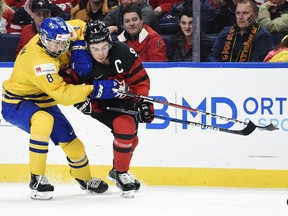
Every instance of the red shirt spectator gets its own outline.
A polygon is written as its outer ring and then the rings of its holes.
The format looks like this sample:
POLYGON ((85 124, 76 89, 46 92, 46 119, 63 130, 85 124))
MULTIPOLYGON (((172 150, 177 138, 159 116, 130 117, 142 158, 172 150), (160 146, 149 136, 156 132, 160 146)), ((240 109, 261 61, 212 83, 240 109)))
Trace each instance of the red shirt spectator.
POLYGON ((21 32, 21 27, 12 23, 12 20, 15 12, 14 11, 14 10, 9 7, 5 2, 5 0, 0 0, 0 34, 20 34, 21 32))
POLYGON ((23 7, 27 0, 6 0, 6 4, 10 7, 15 11, 20 8, 23 7))
MULTIPOLYGON (((13 23, 19 25, 23 30, 24 26, 28 25, 34 22, 35 20, 33 21, 34 18, 32 17, 33 15, 31 11, 32 4, 34 1, 39 2, 41 1, 39 0, 26 0, 26 2, 24 6, 16 11, 13 18, 13 23)), ((45 0, 43 4, 44 5, 50 3, 51 17, 56 17, 56 16, 60 17, 65 20, 66 18, 66 13, 58 6, 49 2, 49 0, 45 0)))
POLYGON ((166 46, 163 40, 159 34, 147 25, 143 23, 141 12, 141 9, 135 5, 130 5, 125 7, 123 14, 123 26, 125 30, 117 37, 120 42, 124 42, 134 49, 138 54, 141 61, 144 62, 163 62, 167 61, 166 50, 166 46))
POLYGON ((156 15, 157 16, 161 16, 161 15, 166 13, 171 9, 173 4, 183 1, 184 0, 149 0, 149 5, 153 8, 154 12, 156 15))

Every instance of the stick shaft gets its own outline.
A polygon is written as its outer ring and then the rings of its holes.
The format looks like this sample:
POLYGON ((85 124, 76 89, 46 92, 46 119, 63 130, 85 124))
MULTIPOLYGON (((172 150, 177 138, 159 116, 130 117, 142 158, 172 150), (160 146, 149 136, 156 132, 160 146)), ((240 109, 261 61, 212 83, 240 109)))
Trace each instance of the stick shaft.
MULTIPOLYGON (((248 123, 237 119, 227 117, 213 113, 211 113, 201 110, 173 103, 157 99, 141 95, 135 94, 128 92, 120 90, 117 90, 118 93, 124 94, 127 96, 131 97, 145 100, 169 106, 192 112, 195 112, 199 114, 204 114, 204 115, 213 117, 219 119, 232 122, 241 124, 245 126, 247 126, 248 125, 250 121, 248 123)), ((271 123, 272 124, 270 124, 266 126, 254 125, 258 128, 260 128, 266 130, 271 131, 279 129, 271 123)))
MULTIPOLYGON (((253 122, 249 121, 249 122, 245 127, 244 129, 240 130, 230 130, 228 129, 210 125, 208 125, 196 122, 183 120, 160 115, 154 115, 155 118, 164 120, 168 120, 172 122, 184 124, 192 126, 199 127, 202 129, 206 129, 228 133, 247 136, 252 133, 256 128, 255 124, 253 122)), ((139 113, 138 111, 132 110, 126 110, 121 108, 107 107, 105 108, 108 110, 118 112, 131 115, 138 115, 139 113)))

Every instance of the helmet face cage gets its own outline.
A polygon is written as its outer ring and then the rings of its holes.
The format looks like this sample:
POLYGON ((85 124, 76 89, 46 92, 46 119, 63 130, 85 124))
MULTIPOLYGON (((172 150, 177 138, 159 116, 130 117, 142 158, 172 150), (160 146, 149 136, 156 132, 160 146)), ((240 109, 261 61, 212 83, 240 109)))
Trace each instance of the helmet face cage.
POLYGON ((70 33, 67 25, 63 19, 59 17, 54 17, 52 18, 48 18, 44 20, 40 26, 39 37, 40 35, 40 40, 45 50, 53 57, 58 57, 64 53, 68 51, 70 43, 70 33))
POLYGON ((86 24, 86 27, 84 35, 85 40, 87 43, 88 44, 95 43, 99 43, 105 41, 112 45, 112 39, 108 29, 105 24, 105 23, 99 20, 95 20, 95 21, 86 24))

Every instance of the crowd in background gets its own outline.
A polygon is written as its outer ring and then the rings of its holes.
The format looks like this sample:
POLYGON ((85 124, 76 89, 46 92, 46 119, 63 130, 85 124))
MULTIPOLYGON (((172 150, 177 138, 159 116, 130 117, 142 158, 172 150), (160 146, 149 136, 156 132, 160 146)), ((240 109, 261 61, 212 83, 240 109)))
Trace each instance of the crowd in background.
POLYGON ((288 34, 288 2, 284 0, 266 0, 262 1, 246 0, 200 0, 200 23, 193 23, 193 0, 89 0, 0 0, 0 34, 21 34, 15 53, 15 57, 29 40, 39 31, 39 27, 45 18, 57 16, 61 17, 65 20, 78 19, 88 22, 98 19, 103 21, 107 26, 114 39, 130 45, 139 55, 142 62, 150 62, 182 61, 189 62, 193 61, 193 25, 200 25, 200 62, 252 62, 275 61, 286 62, 288 57, 285 57, 288 49, 288 37, 284 37, 288 34))

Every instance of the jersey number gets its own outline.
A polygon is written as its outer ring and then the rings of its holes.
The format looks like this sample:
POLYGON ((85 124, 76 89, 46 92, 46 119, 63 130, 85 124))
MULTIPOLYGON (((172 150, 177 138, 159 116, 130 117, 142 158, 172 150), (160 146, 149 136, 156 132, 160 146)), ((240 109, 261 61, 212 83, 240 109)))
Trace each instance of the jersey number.
POLYGON ((47 74, 46 77, 49 83, 52 83, 54 80, 51 74, 47 74))
POLYGON ((138 55, 134 49, 132 48, 130 48, 130 52, 135 55, 136 59, 138 56, 138 55))

